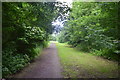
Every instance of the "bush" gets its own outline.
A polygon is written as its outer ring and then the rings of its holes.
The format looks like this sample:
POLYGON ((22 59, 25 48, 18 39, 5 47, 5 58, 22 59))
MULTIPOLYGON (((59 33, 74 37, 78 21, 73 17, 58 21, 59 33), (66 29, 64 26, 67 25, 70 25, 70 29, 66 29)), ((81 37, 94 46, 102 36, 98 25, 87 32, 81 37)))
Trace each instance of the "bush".
POLYGON ((55 36, 50 35, 49 37, 49 41, 56 41, 57 40, 55 36))
POLYGON ((15 73, 20 70, 25 66, 28 64, 29 64, 30 60, 34 59, 37 55, 38 57, 38 55, 42 49, 43 48, 45 48, 47 46, 48 42, 46 41, 45 32, 43 31, 38 27, 30 27, 30 26, 28 27, 24 26, 25 30, 26 30, 24 36, 20 37, 19 37, 14 41, 10 41, 6 43, 8 44, 4 45, 3 46, 3 67, 2 65, 3 69, 3 77, 5 77, 11 74, 15 73))
POLYGON ((2 30, 3 36, 2 34, 3 41, 2 45, 3 65, 2 64, 3 70, 3 76, 7 76, 8 75, 16 72, 23 68, 25 65, 29 63, 29 61, 36 57, 41 49, 47 46, 48 35, 52 33, 53 29, 51 23, 55 17, 57 17, 56 11, 57 9, 58 8, 54 9, 55 5, 54 3, 25 3, 27 2, 19 3, 14 3, 8 2, 10 3, 3 3, 2 6, 3 6, 2 8, 3 16, 2 14, 3 19, 2 24, 3 29, 2 30), (47 14, 45 14, 47 11, 47 13, 49 12, 50 13, 52 12, 52 14, 47 14), (29 17, 27 16, 32 15, 29 17), (52 7, 49 6, 53 5, 52 6, 52 7), (45 15, 40 15, 43 14, 45 15))
POLYGON ((6 77, 11 74, 15 73, 20 70, 25 66, 28 64, 29 64, 30 59, 28 55, 24 54, 26 55, 20 54, 15 53, 15 49, 11 48, 7 48, 1 53, 3 54, 2 57, 3 61, 2 59, 3 63, 2 61, 3 65, 2 63, 2 71, 3 77, 6 77))
POLYGON ((94 49, 90 52, 95 55, 104 57, 104 58, 117 61, 119 60, 118 55, 119 54, 115 53, 115 49, 108 49, 98 50, 94 49))

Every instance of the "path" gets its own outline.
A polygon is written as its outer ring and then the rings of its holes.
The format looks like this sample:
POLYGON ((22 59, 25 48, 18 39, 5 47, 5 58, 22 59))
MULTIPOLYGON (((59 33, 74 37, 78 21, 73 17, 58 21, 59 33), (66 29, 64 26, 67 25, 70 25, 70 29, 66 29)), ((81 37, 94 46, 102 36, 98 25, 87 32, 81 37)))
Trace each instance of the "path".
POLYGON ((41 55, 36 59, 35 60, 34 62, 29 65, 29 66, 25 68, 19 73, 15 75, 15 78, 62 78, 61 72, 61 68, 59 60, 57 53, 57 51, 55 43, 51 43, 49 47, 45 49, 41 55))

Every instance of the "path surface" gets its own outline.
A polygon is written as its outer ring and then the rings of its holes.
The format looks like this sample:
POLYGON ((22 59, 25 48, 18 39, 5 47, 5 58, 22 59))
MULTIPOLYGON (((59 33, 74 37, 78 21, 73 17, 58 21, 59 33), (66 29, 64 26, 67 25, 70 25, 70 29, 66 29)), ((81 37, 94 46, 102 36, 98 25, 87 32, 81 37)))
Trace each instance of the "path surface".
POLYGON ((61 68, 59 60, 57 53, 57 51, 55 43, 51 43, 49 47, 45 49, 41 55, 36 59, 35 60, 34 62, 29 65, 29 66, 25 68, 19 73, 15 75, 15 78, 62 78, 61 72, 61 68))

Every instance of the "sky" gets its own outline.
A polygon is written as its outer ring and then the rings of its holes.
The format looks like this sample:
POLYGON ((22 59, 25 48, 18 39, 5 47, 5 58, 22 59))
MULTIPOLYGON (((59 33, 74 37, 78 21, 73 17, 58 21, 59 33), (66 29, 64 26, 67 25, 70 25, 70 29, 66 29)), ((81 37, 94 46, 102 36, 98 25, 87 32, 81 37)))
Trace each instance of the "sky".
POLYGON ((74 0, 58 0, 56 1, 67 2, 72 2, 74 0))
MULTIPOLYGON (((72 7, 72 0, 56 0, 62 2, 66 2, 69 7, 72 7)), ((53 22, 53 25, 58 25, 56 24, 61 25, 62 28, 63 26, 63 24, 61 23, 64 23, 59 21, 59 20, 55 20, 57 21, 53 22)), ((68 15, 67 13, 66 15, 68 15)))
POLYGON ((67 5, 71 7, 71 2, 72 4, 73 0, 56 0, 62 2, 67 2, 69 4, 67 5))
MULTIPOLYGON (((52 25, 56 27, 64 27, 64 23, 63 25, 64 21, 65 21, 67 20, 60 21, 58 17, 58 19, 56 21, 52 22, 52 25)), ((66 2, 66 4, 70 7, 72 7, 72 0, 56 0, 62 2, 66 2)), ((68 16, 69 12, 68 13, 64 16, 68 16)), ((55 35, 55 32, 52 34, 55 35)), ((61 13, 61 15, 62 15, 62 14, 61 13)))

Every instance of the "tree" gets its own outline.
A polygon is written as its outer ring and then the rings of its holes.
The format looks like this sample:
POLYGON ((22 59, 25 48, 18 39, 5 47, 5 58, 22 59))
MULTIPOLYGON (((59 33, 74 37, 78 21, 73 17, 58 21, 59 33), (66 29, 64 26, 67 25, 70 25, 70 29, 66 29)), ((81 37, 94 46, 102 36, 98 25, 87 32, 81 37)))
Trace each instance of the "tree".
MULTIPOLYGON (((62 31, 60 35, 64 34, 65 31, 69 37, 67 37, 69 39, 66 41, 70 44, 75 47, 79 48, 80 50, 87 51, 101 51, 101 55, 99 52, 98 55, 104 56, 108 58, 112 58, 113 56, 117 56, 118 54, 114 52, 117 50, 119 50, 117 46, 119 46, 114 42, 118 42, 120 37, 118 33, 119 33, 118 24, 119 24, 118 19, 118 3, 116 2, 111 2, 113 3, 107 2, 96 2, 92 3, 92 2, 87 3, 79 2, 73 2, 71 10, 67 23, 66 22, 64 31, 62 31)), ((64 40, 66 37, 65 38, 61 38, 60 36, 61 41, 67 42, 64 40)))
MULTIPOLYGON (((38 55, 39 51, 41 51, 42 48, 46 47, 49 39, 49 35, 53 33, 54 28, 51 23, 59 16, 60 16, 59 14, 60 10, 62 14, 66 14, 65 13, 64 9, 63 11, 61 10, 65 8, 64 7, 58 6, 55 5, 61 4, 62 6, 62 3, 54 2, 39 2, 41 3, 33 2, 19 2, 21 3, 15 2, 3 2, 2 5, 2 26, 2 38, 3 40, 2 45, 3 49, 2 47, 3 66, 2 64, 3 70, 3 77, 5 77, 11 74, 15 73, 20 70, 25 66, 38 55)), ((65 9, 67 8, 66 6, 65 9)))

